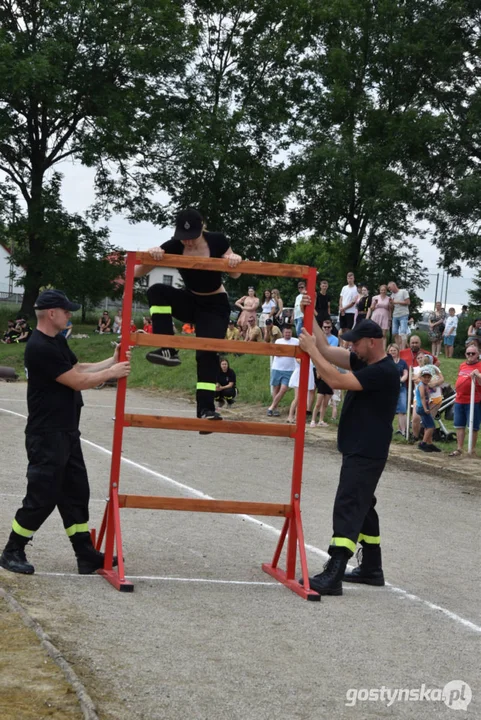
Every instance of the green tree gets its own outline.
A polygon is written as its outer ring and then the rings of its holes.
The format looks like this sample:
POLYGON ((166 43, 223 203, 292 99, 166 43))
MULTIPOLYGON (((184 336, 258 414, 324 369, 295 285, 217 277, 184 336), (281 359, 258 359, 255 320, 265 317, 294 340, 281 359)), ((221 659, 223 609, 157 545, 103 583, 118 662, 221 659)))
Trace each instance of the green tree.
POLYGON ((463 53, 469 45, 469 1, 453 3, 447 0, 385 0, 376 4, 370 0, 328 0, 316 5, 313 22, 317 23, 312 50, 303 60, 299 71, 303 81, 298 97, 298 110, 291 123, 289 136, 294 146, 290 170, 296 203, 291 213, 293 228, 298 231, 309 230, 327 239, 342 242, 345 268, 358 271, 368 250, 385 237, 399 244, 407 237, 419 238, 424 234, 417 222, 421 212, 432 205, 433 188, 441 170, 440 148, 444 145, 446 114, 433 108, 434 90, 451 80, 464 63, 463 53))
MULTIPOLYGON (((68 296, 82 304, 82 317, 84 321, 87 310, 96 306, 105 297, 115 298, 121 296, 124 270, 124 253, 109 242, 109 231, 106 227, 94 229, 80 214, 70 214, 62 207, 60 197, 61 176, 55 173, 52 180, 43 186, 44 228, 49 240, 49 252, 42 268, 42 286, 56 287, 64 291, 68 296)), ((0 237, 13 248, 12 258, 17 267, 29 268, 31 261, 31 254, 29 248, 29 226, 27 213, 19 212, 15 221, 3 226, 0 237)), ((25 277, 21 277, 16 279, 20 284, 25 284, 25 277)))
POLYGON ((467 292, 470 299, 470 310, 474 311, 479 312, 481 311, 481 269, 477 274, 477 275, 473 282, 475 287, 467 292))
POLYGON ((113 2, 98 2, 94 0, 51 0, 44 2, 37 0, 0 0, 0 168, 17 187, 27 207, 29 261, 25 278, 25 290, 22 312, 30 314, 39 289, 45 282, 45 267, 51 253, 50 240, 45 223, 45 178, 49 170, 68 157, 98 168, 101 183, 107 162, 121 168, 135 155, 141 155, 150 144, 153 131, 159 132, 172 113, 170 99, 192 39, 181 2, 138 0, 117 0, 113 2))

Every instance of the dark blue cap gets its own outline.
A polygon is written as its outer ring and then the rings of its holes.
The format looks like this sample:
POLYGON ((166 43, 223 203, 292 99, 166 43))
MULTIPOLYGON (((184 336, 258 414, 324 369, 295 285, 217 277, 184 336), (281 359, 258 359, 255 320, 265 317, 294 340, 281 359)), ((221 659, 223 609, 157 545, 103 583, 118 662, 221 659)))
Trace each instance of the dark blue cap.
POLYGON ((33 308, 37 310, 60 308, 72 312, 78 310, 81 306, 80 304, 71 302, 63 292, 53 289, 42 291, 38 297, 33 308))

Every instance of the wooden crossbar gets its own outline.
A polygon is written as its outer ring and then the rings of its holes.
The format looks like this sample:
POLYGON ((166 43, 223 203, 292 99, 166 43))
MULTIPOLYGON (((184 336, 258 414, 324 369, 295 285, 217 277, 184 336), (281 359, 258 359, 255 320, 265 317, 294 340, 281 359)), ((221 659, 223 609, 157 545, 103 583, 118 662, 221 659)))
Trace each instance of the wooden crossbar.
POLYGON ((165 347, 180 349, 189 349, 213 351, 225 353, 234 353, 289 357, 300 357, 303 353, 298 346, 293 346, 274 343, 260 342, 248 342, 175 335, 166 335, 142 333, 131 333, 129 343, 134 346, 165 347))
POLYGON ((219 421, 191 418, 135 414, 126 413, 124 417, 124 426, 128 427, 151 428, 173 430, 196 431, 233 434, 243 434, 276 437, 295 437, 296 427, 281 423, 259 422, 231 421, 225 420, 219 421))
POLYGON ((159 266, 186 269, 209 270, 230 273, 234 272, 236 273, 299 278, 307 278, 309 274, 309 267, 300 265, 288 265, 280 263, 264 262, 259 262, 244 260, 234 269, 228 266, 228 260, 215 258, 188 257, 183 255, 165 254, 162 260, 156 261, 148 252, 136 252, 136 263, 152 266, 159 266))
POLYGON ((259 515, 263 516, 272 516, 289 517, 292 513, 291 505, 284 504, 215 500, 192 498, 184 498, 119 494, 119 508, 155 509, 180 511, 259 515))

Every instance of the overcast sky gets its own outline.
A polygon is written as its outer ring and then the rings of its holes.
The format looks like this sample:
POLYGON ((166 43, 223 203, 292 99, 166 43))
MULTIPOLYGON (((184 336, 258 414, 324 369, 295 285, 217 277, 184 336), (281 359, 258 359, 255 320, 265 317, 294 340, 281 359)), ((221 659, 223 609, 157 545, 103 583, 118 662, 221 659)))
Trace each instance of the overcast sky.
MULTIPOLYGON (((63 174, 62 198, 66 208, 69 212, 85 212, 94 202, 94 187, 93 183, 94 171, 67 160, 56 166, 56 170, 63 174)), ((120 215, 115 215, 107 224, 111 231, 111 239, 112 243, 126 250, 145 250, 154 245, 161 244, 172 236, 172 228, 161 229, 149 223, 141 223, 133 225, 120 215)), ((417 244, 422 260, 429 270, 431 283, 429 288, 421 293, 426 302, 430 303, 434 301, 436 279, 439 273, 438 296, 441 288, 442 274, 437 266, 438 254, 437 249, 426 240, 418 240, 417 244)), ((449 282, 447 303, 455 305, 463 304, 468 302, 467 290, 472 286, 471 280, 474 275, 474 271, 466 266, 463 271, 463 278, 451 278, 449 282)), ((168 201, 167 195, 160 194, 159 198, 163 203, 168 201)), ((443 291, 443 302, 445 296, 443 291)))

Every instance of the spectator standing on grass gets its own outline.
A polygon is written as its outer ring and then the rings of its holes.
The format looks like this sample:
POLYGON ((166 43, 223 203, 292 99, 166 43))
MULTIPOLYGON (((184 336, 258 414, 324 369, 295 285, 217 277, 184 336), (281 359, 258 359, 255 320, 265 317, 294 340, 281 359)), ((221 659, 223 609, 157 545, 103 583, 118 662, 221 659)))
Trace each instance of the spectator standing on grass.
POLYGON ((317 322, 319 326, 322 326, 323 321, 328 319, 331 320, 331 297, 328 291, 329 285, 327 280, 321 280, 319 292, 316 297, 315 310, 317 322))
POLYGON ((443 333, 445 328, 446 314, 442 306, 440 301, 436 301, 434 310, 429 315, 429 325, 428 336, 432 344, 432 355, 437 357, 440 353, 443 333))
POLYGON ((371 304, 371 300, 368 289, 366 285, 362 285, 360 295, 357 303, 356 304, 356 323, 366 319, 369 308, 371 304))
POLYGON ((470 413, 471 391, 472 378, 475 378, 475 388, 473 422, 473 453, 476 446, 481 417, 481 411, 480 407, 481 399, 481 362, 479 359, 479 349, 476 343, 472 343, 466 347, 465 352, 466 361, 461 364, 458 371, 458 377, 456 381, 456 393, 454 409, 454 426, 456 430, 457 440, 457 449, 448 455, 451 457, 456 457, 462 455, 465 438, 466 428, 469 424, 470 413))
POLYGON ((432 443, 435 424, 432 414, 431 390, 429 384, 432 379, 431 370, 427 367, 421 367, 421 379, 416 388, 415 393, 415 403, 417 415, 420 417, 421 423, 424 428, 423 441, 418 444, 419 449, 425 452, 442 452, 439 448, 432 443))
POLYGON ((342 334, 353 327, 356 310, 356 305, 359 295, 355 282, 354 273, 350 272, 347 275, 347 285, 342 287, 339 300, 339 323, 340 325, 339 336, 342 340, 342 334))
POLYGON ((392 331, 395 342, 401 350, 406 349, 406 342, 408 334, 408 325, 410 298, 407 290, 398 288, 397 283, 391 280, 388 284, 388 289, 391 293, 390 301, 392 309, 392 331))
POLYGON ((282 323, 283 312, 284 308, 284 304, 278 289, 272 288, 272 298, 276 304, 276 309, 275 313, 273 317, 274 324, 275 324, 279 327, 282 323))
POLYGON ((294 323, 297 337, 299 337, 301 331, 303 326, 303 313, 301 307, 301 302, 303 297, 306 292, 306 285, 304 281, 298 281, 298 295, 296 296, 294 308, 294 323))
POLYGON ((446 358, 453 358, 454 344, 457 330, 458 322, 458 318, 455 314, 455 308, 450 307, 448 312, 449 312, 448 316, 446 319, 445 328, 443 333, 445 353, 446 358))
MULTIPOLYGON (((420 352, 424 353, 425 352, 422 348, 420 336, 416 335, 411 335, 409 339, 409 346, 404 350, 400 351, 400 357, 407 363, 408 367, 412 367, 415 368, 419 366, 418 360, 418 356, 420 352)), ((434 365, 439 365, 438 358, 433 356, 432 361, 434 365)))
MULTIPOLYGON (((267 417, 278 416, 281 415, 277 409, 280 402, 289 388, 289 381, 293 372, 296 367, 296 358, 288 356, 274 356, 271 368, 270 383, 272 390, 272 402, 267 411, 267 417)), ((282 333, 283 337, 277 340, 275 344, 290 345, 295 346, 299 344, 298 338, 292 338, 292 326, 284 326, 282 333)))
POLYGON ((383 336, 384 347, 386 347, 386 343, 387 333, 390 327, 391 309, 390 299, 387 293, 387 286, 384 284, 379 287, 379 295, 374 296, 370 307, 367 313, 367 319, 370 319, 381 327, 383 336))
POLYGON ((262 331, 264 337, 265 335, 264 329, 267 318, 273 319, 277 309, 277 305, 273 298, 270 290, 265 289, 261 307, 261 313, 259 319, 259 326, 262 331))
POLYGON ((72 544, 77 560, 79 574, 90 574, 104 566, 104 555, 95 549, 88 529, 89 513, 89 484, 81 447, 79 427, 80 413, 83 403, 80 391, 94 387, 113 378, 117 379, 125 377, 130 373, 130 362, 118 362, 118 346, 112 357, 97 363, 79 363, 61 333, 72 312, 79 309, 80 305, 70 302, 64 294, 57 290, 47 290, 40 294, 34 305, 37 318, 37 326, 26 346, 25 363, 28 382, 27 389, 28 416, 26 430, 26 447, 28 459, 26 494, 21 507, 16 513, 9 538, 0 558, 0 566, 14 573, 34 574, 34 567, 27 560, 24 548, 57 506, 66 532, 72 544))
POLYGON ((249 286, 247 295, 245 295, 235 302, 235 305, 241 309, 241 312, 238 318, 238 325, 244 338, 245 338, 247 331, 249 318, 254 318, 255 322, 257 319, 257 311, 260 301, 256 294, 253 286, 249 286))
POLYGON ((398 419, 398 429, 396 432, 402 435, 406 434, 407 397, 407 383, 409 371, 406 362, 400 358, 400 353, 398 345, 394 343, 388 346, 387 351, 391 356, 398 370, 400 378, 400 388, 396 412, 398 419))
POLYGON ((464 305, 462 307, 461 314, 460 312, 457 316, 459 320, 462 320, 467 318, 468 316, 468 306, 464 305))
MULTIPOLYGON (((318 427, 327 427, 328 423, 324 420, 326 410, 334 392, 330 386, 318 375, 314 368, 315 385, 317 392, 316 402, 313 410, 310 427, 316 427, 316 417, 319 412, 319 416, 318 427)), ((339 339, 332 334, 332 322, 330 318, 322 321, 322 330, 330 347, 339 347, 339 339)), ((316 322, 319 324, 316 317, 316 322)))

